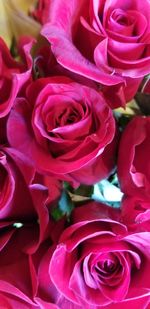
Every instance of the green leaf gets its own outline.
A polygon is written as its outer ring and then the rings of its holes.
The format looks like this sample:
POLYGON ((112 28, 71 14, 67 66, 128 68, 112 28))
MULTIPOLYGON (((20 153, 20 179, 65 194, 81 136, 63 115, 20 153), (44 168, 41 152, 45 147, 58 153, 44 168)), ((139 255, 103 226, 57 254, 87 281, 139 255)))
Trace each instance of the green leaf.
POLYGON ((69 184, 71 183, 69 183, 65 181, 64 180, 63 185, 64 189, 70 192, 73 192, 74 190, 72 186, 69 184))
POLYGON ((15 37, 14 38, 13 36, 12 41, 10 48, 10 52, 11 54, 15 59, 18 55, 18 51, 17 44, 15 37))
POLYGON ((65 189, 62 193, 61 197, 58 203, 57 207, 53 208, 51 212, 51 214, 54 220, 56 221, 60 220, 63 216, 67 216, 69 218, 70 215, 74 207, 74 205, 67 191, 65 189))
POLYGON ((78 195, 86 197, 91 197, 94 191, 94 186, 80 185, 74 192, 75 195, 78 195))
POLYGON ((62 213, 65 214, 70 215, 70 214, 73 209, 73 204, 71 199, 69 195, 66 190, 64 190, 58 203, 58 206, 62 213))
POLYGON ((81 185, 76 189, 73 188, 68 182, 64 182, 64 187, 66 190, 74 195, 80 196, 87 197, 87 198, 92 196, 94 190, 94 186, 90 185, 81 185))
POLYGON ((53 208, 51 212, 52 218, 56 221, 60 220, 63 216, 63 215, 62 211, 58 208, 53 208))

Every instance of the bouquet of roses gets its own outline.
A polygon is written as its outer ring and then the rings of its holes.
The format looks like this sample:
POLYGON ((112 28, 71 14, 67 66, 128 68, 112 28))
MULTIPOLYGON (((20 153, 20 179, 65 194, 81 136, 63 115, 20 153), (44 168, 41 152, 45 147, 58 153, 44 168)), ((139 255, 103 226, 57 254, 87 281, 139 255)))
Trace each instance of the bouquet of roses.
POLYGON ((150 157, 150 0, 43 0, 35 1, 1 0, 0 35, 0 61, 1 65, 0 84, 0 309, 100 309, 125 309, 128 305, 134 309, 150 308, 150 157))

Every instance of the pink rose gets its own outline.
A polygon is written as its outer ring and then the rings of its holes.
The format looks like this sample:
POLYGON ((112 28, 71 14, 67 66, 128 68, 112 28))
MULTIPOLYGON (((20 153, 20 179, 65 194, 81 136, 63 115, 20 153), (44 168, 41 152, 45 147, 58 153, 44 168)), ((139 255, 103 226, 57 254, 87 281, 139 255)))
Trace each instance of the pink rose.
POLYGON ((51 0, 39 0, 36 7, 32 12, 31 10, 31 16, 41 23, 42 24, 44 24, 49 21, 50 8, 51 4, 51 0))
POLYGON ((32 280, 33 299, 35 303, 40 306, 37 308, 46 309, 59 309, 64 308, 60 306, 61 303, 64 298, 59 292, 51 281, 49 275, 49 261, 55 248, 59 238, 64 228, 64 226, 66 222, 64 218, 63 219, 56 222, 52 225, 53 229, 48 231, 50 232, 49 233, 47 239, 41 243, 41 244, 37 249, 31 256, 30 254, 30 273, 32 280))
POLYGON ((122 192, 123 192, 127 195, 135 196, 137 198, 150 198, 150 172, 149 159, 150 145, 149 141, 150 127, 150 117, 137 116, 132 119, 127 126, 124 131, 121 140, 119 148, 118 165, 118 174, 122 192), (127 148, 127 153, 125 152, 127 148))
MULTIPOLYGON (((35 254, 31 256, 30 262, 31 268, 33 271, 34 277, 34 281, 33 285, 34 289, 34 296, 33 298, 36 304, 38 304, 43 305, 42 309, 50 309, 54 307, 54 308, 59 309, 60 308, 58 304, 60 296, 61 296, 59 292, 57 290, 52 282, 50 281, 48 269, 49 267, 49 261, 56 245, 51 245, 50 242, 47 242, 41 246, 35 253, 35 254)), ((57 227, 59 227, 59 223, 58 222, 57 227)))
POLYGON ((32 201, 29 189, 29 185, 31 184, 34 177, 35 171, 27 159, 23 156, 19 159, 19 154, 16 150, 9 148, 1 147, 0 152, 0 180, 1 178, 0 186, 1 190, 0 201, 0 219, 11 218, 16 218, 21 215, 24 219, 30 214, 32 215, 34 212, 33 207, 31 207, 32 201))
MULTIPOLYGON (((127 305, 133 305, 133 308, 145 308, 149 300, 150 290, 149 272, 150 270, 150 244, 149 242, 150 232, 138 232, 129 233, 126 226, 103 215, 101 209, 96 219, 92 214, 91 210, 88 216, 89 204, 75 209, 75 217, 74 224, 69 227, 63 232, 58 245, 53 254, 50 262, 49 273, 52 281, 60 293, 74 304, 74 308, 78 308, 79 305, 82 308, 94 309, 103 307, 108 309, 119 308, 126 308, 127 305)), ((95 207, 93 203, 93 212, 95 212, 95 207)), ((96 209, 99 207, 96 204, 96 209)))
POLYGON ((57 184, 54 177, 53 184, 51 179, 47 177, 43 179, 40 177, 40 181, 38 184, 36 180, 39 178, 35 173, 35 169, 31 165, 28 159, 17 151, 11 148, 1 147, 0 152, 0 180, 1 178, 0 187, 1 191, 0 202, 0 219, 5 220, 9 218, 9 220, 15 220, 19 218, 23 220, 34 217, 36 213, 35 209, 38 207, 39 201, 42 198, 46 201, 52 201, 60 196, 61 189, 55 185, 57 184), (53 187, 53 191, 52 200, 48 194, 48 189, 50 192, 50 188, 51 184, 53 187), (41 198, 39 197, 41 193, 41 198))
MULTIPOLYGON (((53 224, 50 219, 49 212, 54 203, 56 203, 60 197, 61 193, 61 185, 53 176, 53 179, 47 176, 38 175, 33 168, 26 157, 15 150, 11 148, 1 148, 0 155, 0 203, 0 215, 1 223, 11 227, 17 223, 18 223, 26 227, 27 222, 30 222, 32 238, 26 238, 23 245, 30 247, 30 240, 31 242, 31 250, 35 251, 36 249, 49 233, 49 224, 53 229, 53 224)), ((12 227, 13 233, 16 230, 12 227)))
POLYGON ((121 216, 122 222, 126 224, 129 228, 133 230, 137 229, 139 231, 150 231, 150 201, 148 200, 147 200, 136 198, 136 196, 133 197, 125 196, 122 201, 121 206, 121 216))
MULTIPOLYGON (((5 232, 3 239, 1 234, 0 241, 0 248, 1 252, 0 257, 0 264, 1 262, 0 269, 0 307, 9 309, 14 308, 33 308, 30 306, 34 305, 32 294, 33 294, 31 277, 30 272, 30 256, 25 254, 20 251, 20 244, 17 244, 17 238, 16 241, 10 241, 10 243, 7 247, 7 249, 2 250, 2 240, 4 244, 4 236, 6 242, 9 232, 5 232)), ((22 237, 22 243, 25 239, 25 237, 22 237)), ((7 226, 5 230, 7 231, 7 226)))
MULTIPOLYGON (((34 286, 35 278, 35 272, 32 266, 31 259, 31 255, 37 253, 38 249, 42 250, 46 243, 49 249, 51 245, 54 237, 54 228, 57 228, 56 239, 63 226, 61 223, 60 230, 57 225, 51 219, 50 214, 51 200, 49 195, 48 197, 48 189, 51 190, 40 183, 37 183, 38 176, 34 177, 34 169, 30 165, 28 161, 24 156, 19 154, 16 150, 7 148, 2 148, 1 152, 0 169, 0 191, 1 189, 0 202, 1 209, 0 216, 0 299, 0 307, 7 304, 6 308, 30 308, 34 307, 43 309, 42 301, 37 303, 34 300, 36 286, 34 286)), ((52 180, 48 182, 47 178, 44 184, 52 185, 52 180)), ((53 194, 52 201, 56 199, 56 194, 53 194)), ((42 257, 39 253, 38 260, 42 257)), ((55 191, 54 183, 52 189, 55 191)), ((44 308, 50 308, 45 306, 44 308)))
POLYGON ((32 59, 30 53, 33 44, 33 40, 25 38, 22 38, 19 43, 19 53, 23 60, 22 64, 13 59, 7 46, 6 46, 4 41, 0 37, 0 60, 1 64, 0 83, 1 98, 0 109, 0 118, 6 116, 9 112, 11 108, 12 107, 16 97, 19 92, 24 84, 31 78, 32 63, 32 59))
POLYGON ((33 305, 32 296, 32 283, 30 275, 30 269, 29 265, 30 261, 30 257, 26 253, 30 254, 36 251, 37 249, 49 234, 50 230, 52 227, 49 218, 49 214, 46 203, 48 196, 48 191, 46 187, 38 183, 33 183, 35 171, 28 161, 23 155, 19 156, 18 152, 13 149, 1 147, 0 154, 0 235, 0 308, 13 308, 18 306, 18 308, 29 308, 29 305, 33 305))
POLYGON ((12 221, 8 220, 9 221, 1 222, 0 227, 1 234, 0 237, 0 294, 7 295, 9 301, 9 297, 13 299, 13 295, 15 300, 21 303, 27 302, 28 306, 32 304, 33 306, 33 297, 34 293, 32 285, 32 278, 34 274, 32 269, 30 267, 30 254, 32 254, 37 247, 38 236, 39 230, 38 223, 35 221, 31 222, 30 220, 23 221, 22 219, 22 224, 18 218, 18 222, 12 220, 12 221))
MULTIPOLYGON (((26 239, 27 237, 29 242, 32 235, 27 232, 31 229, 34 237, 34 228, 32 231, 31 227, 28 223, 24 229, 24 232, 21 228, 15 231, 10 241, 10 230, 8 232, 8 227, 3 228, 3 237, 1 234, 0 241, 0 252, 1 250, 0 259, 0 308, 5 308, 9 309, 16 308, 21 308, 26 309, 31 308, 36 309, 60 309, 53 301, 53 294, 50 296, 49 294, 49 302, 45 301, 44 294, 41 294, 41 297, 35 297, 39 286, 39 281, 37 281, 36 272, 34 265, 32 262, 32 256, 34 255, 23 253, 24 247, 24 242, 26 245, 26 239), (2 248, 7 241, 9 241, 6 245, 6 248, 2 248), (19 233, 21 237, 16 237, 19 233)), ((40 252, 36 253, 36 265, 38 264, 46 247, 44 242, 40 249, 40 252)), ((46 244, 51 244, 50 239, 48 239, 46 244)), ((45 275, 44 273, 42 278, 44 281, 45 275)))
POLYGON ((69 1, 65 0, 61 1, 57 0, 52 2, 49 11, 49 23, 43 26, 42 33, 52 45, 52 50, 58 61, 62 66, 73 72, 86 77, 106 86, 116 85, 110 88, 102 87, 108 96, 115 92, 115 97, 110 98, 112 108, 133 98, 143 77, 150 72, 150 20, 149 18, 150 4, 149 0, 145 0, 144 3, 139 0, 123 2, 119 0, 113 1, 105 0, 81 0, 83 1, 73 0, 69 1), (121 87, 125 87, 123 81, 127 83, 123 93, 121 87))
MULTIPOLYGON (((27 309, 29 308, 29 303, 26 302, 20 299, 19 298, 12 295, 10 295, 6 293, 7 294, 3 293, 0 293, 0 307, 4 309, 20 308, 27 309)), ((32 307, 31 302, 30 304, 30 308, 33 308, 35 307, 32 307)))
POLYGON ((0 293, 0 304, 1 308, 6 309, 11 309, 15 308, 28 309, 59 309, 61 308, 52 303, 47 303, 39 299, 38 302, 35 303, 31 301, 28 301, 26 298, 25 302, 22 298, 11 295, 8 293, 0 293))
MULTIPOLYGON (((45 39, 42 46, 37 47, 37 48, 34 54, 34 60, 33 69, 35 73, 38 78, 47 77, 65 76, 73 80, 78 83, 82 83, 81 84, 95 89, 99 91, 99 89, 94 81, 88 79, 83 76, 80 76, 75 73, 68 70, 61 66, 57 61, 53 53, 52 52, 51 47, 45 39)), ((113 96, 115 102, 115 97, 116 95, 113 90, 113 96)), ((109 102, 109 98, 107 98, 108 104, 109 102)))
POLYGON ((115 160, 116 139, 114 139, 115 133, 115 121, 113 117, 112 112, 101 94, 99 94, 94 90, 85 86, 80 85, 65 77, 57 77, 53 78, 46 78, 40 79, 33 83, 27 88, 27 99, 18 99, 8 121, 7 133, 10 144, 15 148, 19 150, 32 160, 38 170, 45 174, 52 174, 59 175, 59 178, 70 180, 78 183, 82 182, 87 184, 91 184, 109 175, 114 166, 115 160))

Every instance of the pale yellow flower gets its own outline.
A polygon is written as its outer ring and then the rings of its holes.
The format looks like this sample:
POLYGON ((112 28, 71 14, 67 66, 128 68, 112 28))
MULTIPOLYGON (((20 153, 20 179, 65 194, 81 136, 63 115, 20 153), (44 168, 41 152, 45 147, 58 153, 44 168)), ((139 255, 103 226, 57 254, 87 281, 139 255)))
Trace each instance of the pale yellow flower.
POLYGON ((6 43, 10 46, 11 42, 11 32, 8 25, 8 17, 6 13, 6 11, 4 5, 5 0, 1 0, 0 3, 0 36, 4 39, 6 43))
POLYGON ((131 117, 135 115, 140 113, 139 108, 135 100, 134 99, 127 104, 126 105, 125 109, 123 108, 119 108, 115 109, 115 111, 121 113, 119 114, 123 114, 127 116, 131 117))
POLYGON ((37 1, 35 0, 0 0, 0 34, 3 38, 9 47, 11 45, 12 37, 16 37, 14 38, 18 40, 18 38, 22 35, 30 35, 34 37, 38 37, 41 28, 40 24, 28 15, 28 13, 31 9, 31 8, 35 6, 37 1))

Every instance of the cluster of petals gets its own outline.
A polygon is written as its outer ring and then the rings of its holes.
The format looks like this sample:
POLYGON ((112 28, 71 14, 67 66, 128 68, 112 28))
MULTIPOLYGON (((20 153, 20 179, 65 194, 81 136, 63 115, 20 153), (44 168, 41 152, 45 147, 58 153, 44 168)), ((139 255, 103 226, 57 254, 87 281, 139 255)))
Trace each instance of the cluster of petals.
POLYGON ((150 89, 150 78, 144 79, 150 72, 150 0, 39 0, 36 7, 30 11, 30 17, 40 24, 41 32, 37 42, 27 34, 12 44, 10 49, 6 46, 4 39, 0 38, 0 62, 1 66, 0 81, 0 308, 43 309, 124 309, 128 306, 134 309, 148 309, 150 305, 150 166, 149 160, 150 146, 150 116, 134 116, 122 131, 113 111, 116 107, 124 107, 128 101, 132 100, 140 87, 142 87, 142 95, 149 99, 150 89), (76 202, 70 211, 69 202, 75 190, 81 185, 90 187, 104 179, 112 176, 117 171, 120 188, 123 194, 120 208, 114 208, 86 197, 80 202, 76 202), (66 197, 62 206, 63 193, 66 197), (58 209, 61 215, 57 219, 58 209), (65 203, 68 203, 66 212, 65 203))

